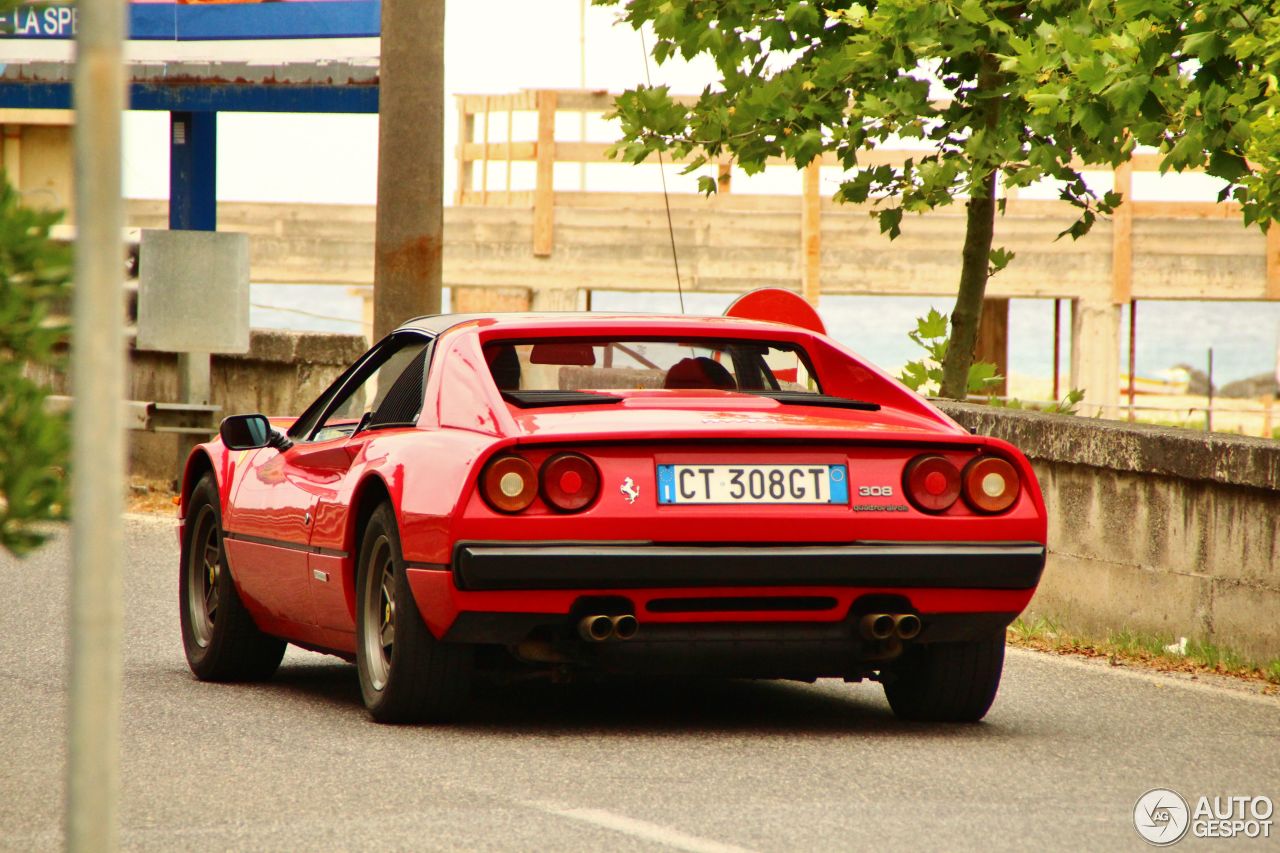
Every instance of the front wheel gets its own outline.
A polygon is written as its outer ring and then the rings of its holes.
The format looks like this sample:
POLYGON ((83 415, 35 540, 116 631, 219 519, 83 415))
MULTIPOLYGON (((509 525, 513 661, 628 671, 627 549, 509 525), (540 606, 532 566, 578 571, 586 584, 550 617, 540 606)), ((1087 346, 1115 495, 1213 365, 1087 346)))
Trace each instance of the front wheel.
POLYGON ((259 630, 239 597, 227 563, 221 526, 218 491, 213 475, 209 472, 198 482, 191 495, 182 550, 179 588, 181 633, 188 664, 198 679, 208 681, 255 681, 269 679, 278 668, 287 644, 259 630))
POLYGON ((362 538, 357 577, 357 667, 362 696, 371 715, 377 722, 396 723, 428 721, 439 722, 454 718, 469 695, 472 669, 472 650, 469 646, 440 642, 433 637, 421 617, 409 585, 393 510, 385 503, 372 514, 362 538))
POLYGON ((918 645, 908 649, 900 659, 882 673, 884 690, 889 704, 897 717, 908 720, 950 722, 976 722, 984 717, 995 698, 1002 672, 1005 644, 1003 635, 992 639, 965 642, 918 645))

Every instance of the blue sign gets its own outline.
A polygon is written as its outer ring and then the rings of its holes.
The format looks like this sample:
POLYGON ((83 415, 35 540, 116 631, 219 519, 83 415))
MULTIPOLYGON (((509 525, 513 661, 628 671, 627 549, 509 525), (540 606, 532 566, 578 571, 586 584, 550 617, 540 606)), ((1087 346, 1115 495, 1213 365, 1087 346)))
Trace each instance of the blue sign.
MULTIPOLYGON (((227 0, 219 3, 193 4, 168 0, 129 3, 128 38, 136 40, 175 40, 179 41, 375 37, 380 36, 381 0, 277 0, 263 3, 258 0, 227 0)), ((72 39, 76 35, 77 15, 74 3, 30 3, 0 14, 0 38, 72 39)))

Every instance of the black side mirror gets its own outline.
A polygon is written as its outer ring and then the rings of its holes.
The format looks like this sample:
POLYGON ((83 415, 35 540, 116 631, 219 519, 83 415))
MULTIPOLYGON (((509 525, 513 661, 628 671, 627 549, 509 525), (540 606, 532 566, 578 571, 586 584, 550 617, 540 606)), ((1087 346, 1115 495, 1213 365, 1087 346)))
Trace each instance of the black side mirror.
POLYGON ((266 416, 258 414, 228 416, 221 422, 219 433, 224 445, 231 450, 245 450, 271 446, 283 451, 292 446, 292 442, 285 436, 275 431, 266 416))

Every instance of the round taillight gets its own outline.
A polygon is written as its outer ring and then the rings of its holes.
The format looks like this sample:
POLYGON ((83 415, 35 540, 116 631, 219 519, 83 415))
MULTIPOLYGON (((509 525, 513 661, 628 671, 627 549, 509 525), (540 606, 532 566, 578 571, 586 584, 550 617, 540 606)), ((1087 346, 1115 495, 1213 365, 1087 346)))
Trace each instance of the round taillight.
POLYGON ((1012 506, 1019 493, 1019 478, 1016 470, 1011 463, 1001 458, 989 456, 980 456, 970 461, 965 467, 962 475, 963 491, 966 502, 975 510, 987 513, 1003 512, 1012 506))
POLYGON ((563 512, 575 512, 583 509, 594 501, 599 491, 599 475, 594 465, 587 457, 574 453, 562 453, 551 457, 542 465, 540 478, 543 498, 552 507, 563 512))
POLYGON ((482 475, 482 495, 493 508, 503 512, 514 513, 526 509, 532 502, 537 493, 537 476, 532 464, 522 457, 513 455, 498 457, 489 464, 482 475))
POLYGON ((922 455, 911 460, 904 472, 904 489, 909 499, 917 508, 927 512, 940 513, 951 507, 960 496, 961 488, 961 476, 956 466, 946 458, 938 455, 922 455))

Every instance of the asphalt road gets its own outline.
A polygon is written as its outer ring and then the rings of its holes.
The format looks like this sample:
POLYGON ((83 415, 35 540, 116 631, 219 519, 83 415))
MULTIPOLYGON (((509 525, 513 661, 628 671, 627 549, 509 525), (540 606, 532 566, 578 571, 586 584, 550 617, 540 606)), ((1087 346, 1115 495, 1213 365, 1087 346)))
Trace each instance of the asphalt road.
MULTIPOLYGON (((476 700, 469 723, 448 727, 387 727, 372 723, 362 710, 353 667, 329 657, 291 650, 274 682, 256 687, 196 683, 186 668, 178 632, 176 546, 171 521, 131 517, 126 521, 127 559, 123 744, 122 841, 128 850, 580 850, 1145 849, 1132 824, 1133 803, 1149 788, 1170 787, 1187 797, 1265 794, 1280 802, 1280 700, 1023 652, 1011 652, 997 703, 983 724, 964 726, 899 723, 892 717, 878 685, 749 683, 583 688, 549 686, 489 687, 476 700)), ((0 558, 0 850, 54 850, 62 844, 68 556, 63 540, 25 561, 0 558)), ((1244 840, 1187 840, 1178 847, 1225 850, 1257 846, 1244 840)))

